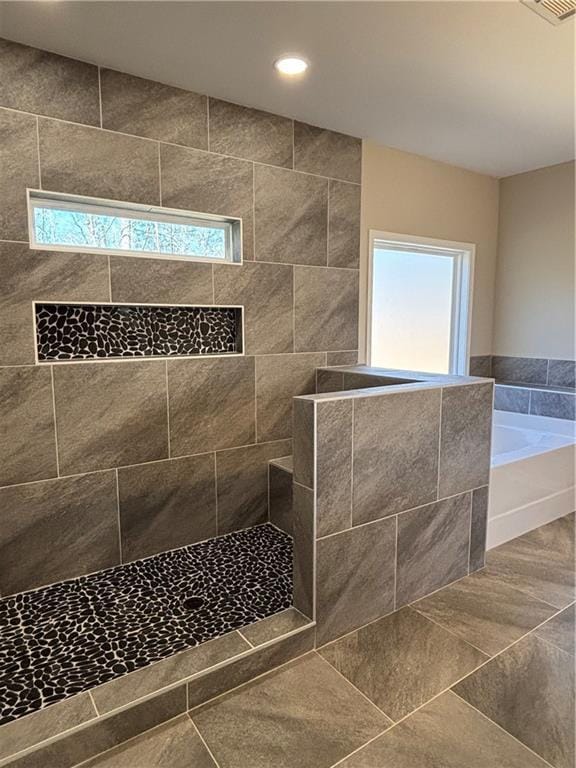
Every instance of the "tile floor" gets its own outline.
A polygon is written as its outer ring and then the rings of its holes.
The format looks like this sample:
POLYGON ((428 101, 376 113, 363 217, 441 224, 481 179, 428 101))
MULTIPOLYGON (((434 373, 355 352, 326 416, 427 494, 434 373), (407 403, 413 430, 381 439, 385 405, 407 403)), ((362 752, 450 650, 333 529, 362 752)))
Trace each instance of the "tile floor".
POLYGON ((574 514, 532 532, 489 553, 486 569, 281 667, 87 763, 92 768, 333 768, 570 768, 574 767, 574 514))

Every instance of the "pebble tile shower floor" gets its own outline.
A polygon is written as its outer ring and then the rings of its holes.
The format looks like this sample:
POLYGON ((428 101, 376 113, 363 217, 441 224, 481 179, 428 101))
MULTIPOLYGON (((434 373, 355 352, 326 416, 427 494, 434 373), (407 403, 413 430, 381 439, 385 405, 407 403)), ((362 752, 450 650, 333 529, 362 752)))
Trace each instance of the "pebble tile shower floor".
POLYGON ((271 525, 265 524, 117 567, 0 600, 0 725, 221 635, 288 608, 292 602, 292 539, 271 525))

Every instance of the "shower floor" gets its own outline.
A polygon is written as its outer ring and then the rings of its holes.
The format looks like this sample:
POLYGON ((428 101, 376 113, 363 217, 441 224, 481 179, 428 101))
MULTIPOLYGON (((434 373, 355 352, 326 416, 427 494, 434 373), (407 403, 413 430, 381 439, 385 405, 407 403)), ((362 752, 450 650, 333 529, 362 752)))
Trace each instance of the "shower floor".
POLYGON ((292 540, 269 523, 107 570, 0 600, 0 724, 6 723, 142 667, 288 608, 292 603, 292 540))

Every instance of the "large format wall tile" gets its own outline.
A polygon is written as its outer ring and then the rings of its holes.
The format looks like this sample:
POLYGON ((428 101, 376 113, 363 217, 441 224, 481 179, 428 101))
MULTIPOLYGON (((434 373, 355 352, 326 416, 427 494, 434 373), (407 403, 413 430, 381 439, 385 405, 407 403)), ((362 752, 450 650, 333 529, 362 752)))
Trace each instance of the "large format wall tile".
POLYGON ((399 606, 409 603, 432 592, 440 587, 468 574, 471 494, 466 493, 399 515, 398 520, 396 603, 399 606))
POLYGON ((117 565, 119 561, 116 485, 115 472, 109 471, 75 477, 43 481, 0 489, 0 591, 3 595, 30 589, 117 565))
POLYGON ((150 204, 160 203, 158 157, 158 147, 154 142, 110 132, 40 118, 39 125, 40 147, 40 159, 43 188, 53 191, 150 204))
POLYGON ((36 118, 30 115, 23 115, 0 108, 0 238, 7 240, 28 240, 28 219, 26 189, 39 187, 36 118))
POLYGON ((71 474, 168 458, 165 364, 159 361, 147 362, 126 361, 102 364, 87 363, 56 366, 54 370, 54 381, 58 446, 61 474, 71 474))
POLYGON ((22 367, 0 368, 0 422, 2 426, 0 433, 0 486, 32 481, 57 476, 55 431, 52 397, 51 372, 48 368, 22 367))
POLYGON ((110 256, 112 302, 135 303, 139 302, 163 304, 213 304, 212 265, 176 260, 110 256))
POLYGON ((296 608, 310 618, 314 617, 314 565, 315 561, 314 522, 314 491, 293 482, 292 497, 293 575, 293 603, 296 608))
POLYGON ((345 637, 320 650, 321 655, 389 716, 393 720, 400 719, 442 691, 488 658, 479 651, 409 608, 404 608, 345 637))
POLYGON ((359 183, 361 176, 362 140, 350 136, 298 122, 294 123, 294 165, 295 169, 311 173, 315 173, 334 178, 359 183))
POLYGON ((311 654, 191 713, 192 719, 210 747, 220 768, 261 768, 272 766, 279 768, 328 768, 384 730, 390 722, 330 666, 315 654, 311 654))
POLYGON ((167 207, 180 208, 203 213, 209 213, 242 218, 243 246, 243 259, 253 259, 253 164, 245 161, 222 157, 201 151, 166 145, 161 145, 161 172, 162 204, 167 207))
POLYGON ((470 357, 469 370, 469 376, 488 377, 492 377, 492 355, 475 355, 470 357))
POLYGON ((215 462, 213 453, 152 463, 118 469, 120 522, 122 547, 122 557, 124 562, 149 556, 161 552, 177 548, 216 536, 215 462))
POLYGON ((489 481, 492 420, 493 384, 488 383, 456 387, 447 387, 442 390, 442 419, 440 449, 439 498, 487 485, 489 481))
POLYGON ((295 267, 294 273, 295 307, 295 351, 333 350, 346 350, 355 348, 358 343, 358 298, 359 280, 357 271, 326 268, 295 267))
POLYGON ((292 120, 284 117, 228 102, 209 98, 210 130, 210 147, 211 151, 227 155, 231 155, 267 164, 291 168, 293 159, 293 135, 292 120))
POLYGON ((327 352, 327 366, 349 366, 358 364, 358 351, 356 349, 348 351, 327 352))
POLYGON ((0 243, 0 365, 18 365, 34 363, 34 333, 32 307, 32 300, 89 301, 109 301, 109 285, 107 256, 99 255, 33 251, 24 244, 16 243, 0 243))
POLYGON ((360 237, 360 186, 337 181, 329 180, 329 213, 328 236, 328 266, 335 267, 359 268, 360 237))
POLYGON ((485 561, 489 488, 487 486, 473 490, 472 498, 470 544, 470 560, 469 567, 470 573, 484 567, 485 561))
POLYGON ((172 143, 181 144, 207 150, 207 97, 195 93, 108 69, 101 69, 102 111, 102 128, 128 133, 172 143))
MULTIPOLYGON (((270 522, 278 528, 290 535, 293 533, 293 495, 292 491, 293 473, 270 463, 268 472, 269 494, 269 514, 270 522)), ((286 461, 291 461, 291 457, 286 457, 286 461)))
POLYGON ((170 424, 170 444, 172 456, 201 453, 209 451, 254 443, 255 437, 255 388, 254 357, 232 357, 207 360, 168 360, 168 381, 170 424))
POLYGON ((312 400, 296 398, 293 402, 293 440, 294 444, 293 461, 293 471, 294 481, 309 488, 314 488, 314 476, 315 426, 315 406, 312 400))
POLYGON ((548 363, 547 359, 504 356, 494 356, 492 359, 492 374, 497 381, 502 381, 526 383, 539 384, 546 384, 548 363))
POLYGON ((396 522, 391 518, 340 533, 317 540, 317 644, 323 644, 394 610, 394 587, 396 522))
POLYGON ((494 408, 496 410, 521 413, 528 414, 530 402, 530 390, 526 388, 515 387, 502 385, 495 385, 494 408))
POLYGON ((412 768, 504 768, 546 768, 547 764, 534 754, 451 692, 446 692, 426 705, 406 720, 388 731, 340 764, 339 768, 412 768))
POLYGON ((268 515, 268 460, 291 454, 291 440, 281 440, 280 441, 217 452, 216 456, 217 478, 218 534, 223 534, 266 522, 268 515))
POLYGON ((575 420, 576 416, 576 396, 573 394, 552 392, 533 390, 530 394, 530 414, 570 420, 575 420))
POLYGON ((440 406, 440 389, 417 391, 354 399, 353 520, 355 524, 367 522, 431 502, 436 499, 437 485, 440 406))
POLYGON ((542 757, 556 768, 574 768, 574 660, 572 656, 532 635, 528 635, 483 667, 467 677, 453 689, 456 693, 542 757))
POLYGON ((246 263, 241 267, 234 265, 214 265, 214 302, 222 305, 239 304, 244 306, 245 352, 251 354, 289 353, 293 351, 293 271, 291 265, 246 263))
POLYGON ((0 106, 77 122, 98 125, 100 120, 98 70, 96 66, 26 46, 0 38, 0 106))
POLYGON ((353 404, 350 398, 317 403, 316 432, 317 447, 316 452, 316 516, 317 536, 322 537, 350 527, 352 523, 352 414, 353 404))
POLYGON ((316 368, 325 363, 325 356, 322 352, 313 354, 275 355, 256 358, 257 436, 259 442, 292 437, 292 397, 315 393, 315 380, 316 368))
POLYGON ((564 360, 550 359, 548 365, 548 385, 553 386, 570 387, 574 388, 576 385, 576 362, 573 360, 564 360))
POLYGON ((316 265, 327 265, 328 182, 324 179, 268 166, 255 166, 255 238, 256 258, 261 261, 316 265))

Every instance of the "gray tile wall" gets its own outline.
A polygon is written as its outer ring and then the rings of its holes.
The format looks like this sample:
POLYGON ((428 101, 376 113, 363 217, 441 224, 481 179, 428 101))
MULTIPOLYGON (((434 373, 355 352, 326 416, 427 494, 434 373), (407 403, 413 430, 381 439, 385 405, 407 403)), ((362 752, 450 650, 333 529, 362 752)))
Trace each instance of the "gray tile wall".
MULTIPOLYGON (((334 398, 296 398, 294 412, 294 463, 297 482, 304 484, 313 501, 316 532, 316 575, 310 565, 306 570, 309 591, 316 591, 317 643, 323 644, 435 590, 483 566, 490 459, 493 384, 486 381, 458 386, 434 387, 367 395, 360 392, 334 398)), ((313 548, 294 542, 301 561, 314 558, 313 548)))
POLYGON ((361 141, 263 112, 0 40, 0 418, 0 594, 4 595, 145 556, 267 520, 267 460, 291 453, 291 397, 316 391, 315 367, 356 362, 360 212, 361 141), (201 360, 137 361, 34 366, 32 300, 174 303, 236 303, 245 305, 246 358, 201 360), (29 250, 25 193, 27 187, 112 198, 243 217, 244 265, 234 266, 29 250), (45 558, 47 545, 59 558, 45 558))

